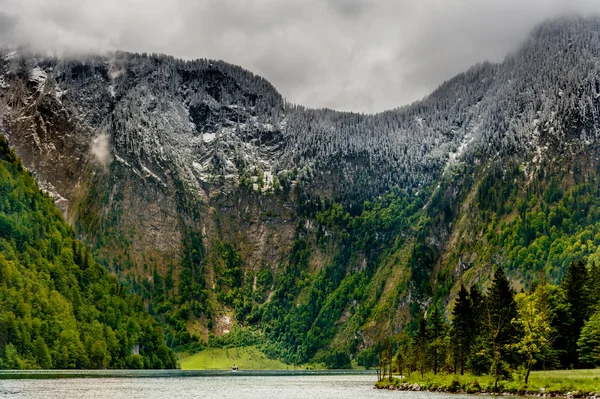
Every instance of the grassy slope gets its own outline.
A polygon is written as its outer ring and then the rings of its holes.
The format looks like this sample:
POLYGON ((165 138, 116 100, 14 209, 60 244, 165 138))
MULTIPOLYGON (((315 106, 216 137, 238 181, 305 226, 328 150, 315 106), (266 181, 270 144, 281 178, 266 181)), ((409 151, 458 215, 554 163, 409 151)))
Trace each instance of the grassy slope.
POLYGON ((230 348, 214 348, 206 349, 191 356, 180 358, 180 365, 182 369, 196 370, 207 369, 230 369, 235 363, 240 369, 265 370, 278 370, 293 369, 294 367, 279 361, 270 359, 256 348, 252 347, 230 348))
MULTIPOLYGON (((600 391, 600 369, 593 370, 567 370, 535 371, 531 374, 527 388, 522 382, 516 379, 512 381, 500 381, 499 386, 502 390, 510 392, 516 392, 521 389, 525 389, 530 392, 539 392, 540 388, 544 388, 547 393, 553 392, 565 394, 574 391, 585 393, 600 391)), ((462 390, 472 393, 477 392, 476 385, 476 381, 483 390, 490 390, 494 384, 493 376, 483 376, 444 374, 433 375, 432 373, 426 373, 422 379, 419 373, 414 372, 407 379, 395 379, 394 383, 399 384, 405 382, 416 383, 428 389, 435 389, 449 387, 453 381, 458 381, 462 390)), ((377 384, 390 384, 385 381, 377 384)))

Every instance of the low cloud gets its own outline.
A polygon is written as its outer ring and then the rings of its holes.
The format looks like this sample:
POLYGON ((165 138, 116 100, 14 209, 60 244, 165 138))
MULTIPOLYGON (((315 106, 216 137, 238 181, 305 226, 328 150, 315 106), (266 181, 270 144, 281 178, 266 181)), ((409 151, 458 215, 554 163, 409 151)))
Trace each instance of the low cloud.
POLYGON ((109 167, 112 161, 112 156, 110 150, 110 136, 107 134, 100 134, 91 141, 90 148, 90 152, 96 162, 101 166, 106 169, 109 167))
POLYGON ((184 58, 216 58, 240 65, 269 79, 288 100, 309 106, 368 112, 380 111, 414 101, 430 92, 443 81, 481 61, 499 61, 522 42, 533 27, 543 20, 565 14, 600 14, 600 0, 248 0, 53 0, 0 0, 0 41, 29 45, 59 52, 103 52, 117 49, 140 52, 161 52, 184 58))

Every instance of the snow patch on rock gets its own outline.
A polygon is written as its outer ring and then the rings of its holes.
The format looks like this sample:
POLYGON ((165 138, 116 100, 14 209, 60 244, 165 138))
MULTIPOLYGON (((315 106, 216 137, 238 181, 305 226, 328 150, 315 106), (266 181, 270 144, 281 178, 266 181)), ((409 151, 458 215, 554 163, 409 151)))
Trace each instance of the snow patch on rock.
POLYGON ((30 81, 34 82, 38 84, 38 91, 42 92, 44 89, 47 78, 47 73, 38 66, 37 66, 31 70, 30 75, 30 81))

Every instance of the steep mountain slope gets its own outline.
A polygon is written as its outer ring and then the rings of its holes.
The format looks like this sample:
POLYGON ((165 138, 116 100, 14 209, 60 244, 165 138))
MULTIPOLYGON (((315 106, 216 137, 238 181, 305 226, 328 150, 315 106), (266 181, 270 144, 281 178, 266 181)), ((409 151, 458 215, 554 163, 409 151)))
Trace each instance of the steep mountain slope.
POLYGON ((174 368, 177 364, 175 357, 165 344, 162 330, 150 316, 144 313, 140 298, 129 295, 105 269, 92 260, 85 246, 74 238, 73 231, 65 222, 51 200, 41 192, 8 145, 4 138, 0 137, 0 260, 0 368, 174 368))
POLYGON ((399 331, 435 300, 448 301, 460 279, 485 285, 493 265, 507 263, 515 282, 528 284, 541 268, 558 280, 571 258, 596 256, 595 227, 598 116, 600 92, 600 21, 596 19, 562 19, 541 24, 522 47, 500 64, 481 64, 443 84, 427 98, 408 106, 373 115, 307 109, 286 103, 266 80, 222 61, 182 61, 166 56, 117 53, 102 57, 60 58, 29 53, 22 49, 4 49, 0 55, 0 120, 9 140, 42 187, 51 194, 79 236, 92 247, 103 264, 143 298, 150 311, 165 325, 170 346, 180 348, 236 329, 232 336, 264 341, 263 350, 294 363, 323 358, 320 348, 331 347, 353 354, 376 341, 381 334, 399 331))

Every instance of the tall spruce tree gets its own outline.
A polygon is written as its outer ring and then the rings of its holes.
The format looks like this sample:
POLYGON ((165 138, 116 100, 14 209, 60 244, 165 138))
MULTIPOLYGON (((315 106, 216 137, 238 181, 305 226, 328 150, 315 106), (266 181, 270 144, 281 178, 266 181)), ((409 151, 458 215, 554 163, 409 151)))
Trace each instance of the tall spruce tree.
POLYGON ((452 313, 452 330, 454 355, 461 374, 464 374, 466 363, 473 337, 473 311, 472 306, 467 289, 461 285, 452 313))
POLYGON ((516 325, 512 321, 518 317, 517 306, 514 298, 515 294, 506 276, 502 267, 498 267, 494 274, 492 284, 488 296, 489 301, 488 306, 487 330, 489 335, 489 340, 493 350, 493 356, 492 373, 495 378, 495 388, 497 388, 498 380, 507 373, 507 369, 506 364, 512 361, 510 354, 510 346, 517 342, 518 336, 518 330, 516 325))
POLYGON ((445 351, 445 339, 447 331, 446 324, 442 314, 439 310, 437 306, 434 306, 432 311, 428 318, 429 323, 427 336, 429 343, 429 350, 431 357, 433 367, 434 375, 437 373, 445 351))
POLYGON ((472 326, 473 342, 482 333, 483 321, 486 310, 485 297, 477 287, 473 286, 470 288, 469 299, 471 303, 472 315, 472 326))
POLYGON ((572 324, 570 330, 570 334, 566 337, 566 358, 564 359, 567 363, 562 365, 568 367, 578 367, 579 363, 577 353, 577 341, 580 335, 585 322, 591 314, 591 307, 592 299, 590 295, 589 282, 590 275, 583 261, 571 262, 571 263, 562 282, 561 286, 565 292, 567 301, 570 305, 572 320, 572 324))
POLYGON ((425 355, 428 349, 427 322, 426 318, 422 317, 419 322, 419 328, 417 334, 415 338, 417 346, 418 354, 418 365, 420 372, 421 376, 423 377, 425 370, 425 355))
POLYGON ((477 287, 473 286, 470 290, 469 297, 472 309, 471 338, 466 368, 467 367, 474 375, 481 375, 489 372, 491 365, 491 355, 488 342, 487 325, 485 322, 487 319, 487 303, 486 298, 477 287))
POLYGON ((549 349, 542 358, 543 368, 567 368, 572 360, 568 353, 569 339, 572 334, 571 328, 573 321, 571 307, 567 300, 565 291, 561 288, 556 286, 552 286, 548 291, 548 298, 550 309, 550 321, 552 330, 551 339, 552 343, 549 349))
POLYGON ((489 305, 488 305, 491 327, 495 329, 494 341, 503 347, 514 343, 517 335, 517 329, 511 321, 517 317, 517 305, 514 298, 515 294, 506 276, 502 267, 498 267, 495 271, 492 284, 489 293, 489 305))

